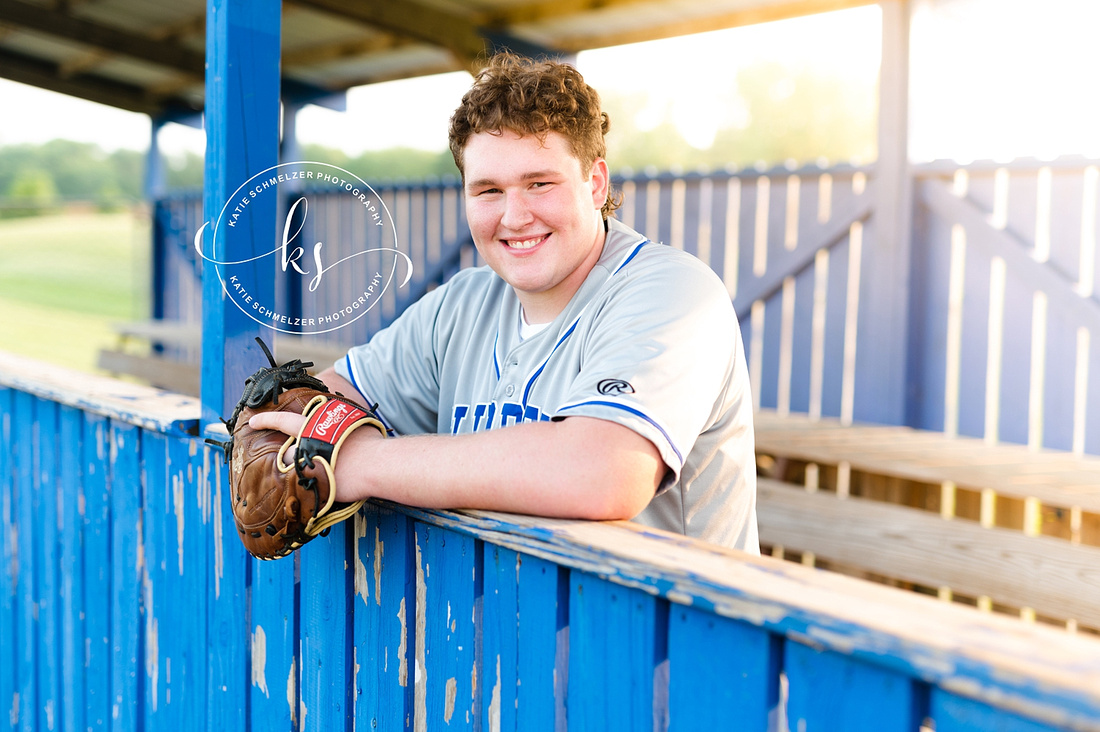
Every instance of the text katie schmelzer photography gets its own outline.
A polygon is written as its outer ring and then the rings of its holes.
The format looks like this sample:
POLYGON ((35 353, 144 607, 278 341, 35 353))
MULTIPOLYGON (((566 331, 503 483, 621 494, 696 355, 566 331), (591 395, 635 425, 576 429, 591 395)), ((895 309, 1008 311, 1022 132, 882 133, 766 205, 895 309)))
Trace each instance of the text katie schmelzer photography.
POLYGON ((194 237, 194 245, 202 259, 214 266, 227 298, 251 319, 276 331, 297 334, 325 333, 351 324, 373 309, 391 286, 403 287, 412 276, 412 260, 398 248, 397 235, 387 206, 370 185, 348 171, 326 163, 301 161, 277 165, 255 174, 236 189, 221 209, 217 220, 204 222, 194 237), (319 224, 310 218, 310 200, 323 210, 351 196, 362 214, 352 226, 326 235, 327 217, 321 215, 319 224), (342 270, 331 285, 325 279, 327 273, 342 270), (272 267, 256 266, 257 261, 273 258, 272 267), (403 276, 396 282, 400 262, 403 276), (272 232, 271 239, 256 232, 272 232))

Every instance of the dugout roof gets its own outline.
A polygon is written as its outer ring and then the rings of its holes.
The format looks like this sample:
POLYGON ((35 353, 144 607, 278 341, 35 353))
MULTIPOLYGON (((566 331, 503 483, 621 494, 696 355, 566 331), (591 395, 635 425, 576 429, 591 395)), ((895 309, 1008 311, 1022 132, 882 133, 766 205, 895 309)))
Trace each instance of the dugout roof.
MULTIPOLYGON (((479 60, 495 48, 508 47, 518 52, 568 55, 584 50, 739 26, 869 4, 874 0, 476 0, 284 0, 282 7, 282 78, 284 98, 301 102, 320 101, 353 86, 477 67, 479 60)), ((167 120, 187 118, 202 110, 204 90, 206 2, 193 0, 0 0, 0 77, 167 120)))

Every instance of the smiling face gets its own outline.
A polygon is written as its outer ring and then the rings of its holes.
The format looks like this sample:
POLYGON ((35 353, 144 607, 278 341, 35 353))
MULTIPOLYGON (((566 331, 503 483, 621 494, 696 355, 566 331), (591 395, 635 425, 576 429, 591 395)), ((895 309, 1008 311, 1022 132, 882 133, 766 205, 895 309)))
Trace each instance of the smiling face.
POLYGON ((604 240, 603 220, 600 210, 608 194, 608 171, 604 159, 596 159, 589 170, 582 171, 580 162, 572 153, 567 139, 558 132, 547 132, 545 139, 504 130, 499 134, 482 132, 471 135, 464 150, 464 186, 467 218, 476 247, 487 264, 515 289, 530 323, 549 322, 563 310, 599 258, 604 240))

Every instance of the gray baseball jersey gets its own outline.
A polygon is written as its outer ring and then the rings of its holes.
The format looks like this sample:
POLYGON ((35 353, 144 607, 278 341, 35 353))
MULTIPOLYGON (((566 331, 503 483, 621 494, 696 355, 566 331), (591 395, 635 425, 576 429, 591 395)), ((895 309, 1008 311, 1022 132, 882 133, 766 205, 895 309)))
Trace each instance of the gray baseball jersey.
POLYGON ((380 417, 398 434, 475 432, 529 421, 585 416, 618 422, 646 437, 657 447, 668 470, 655 498, 634 521, 755 553, 758 547, 752 402, 740 329, 724 284, 710 269, 689 254, 651 241, 612 218, 601 257, 567 307, 547 328, 527 339, 520 338, 521 308, 514 290, 488 267, 465 269, 415 303, 393 323, 335 364, 336 371, 352 383, 371 404, 380 403, 380 417))

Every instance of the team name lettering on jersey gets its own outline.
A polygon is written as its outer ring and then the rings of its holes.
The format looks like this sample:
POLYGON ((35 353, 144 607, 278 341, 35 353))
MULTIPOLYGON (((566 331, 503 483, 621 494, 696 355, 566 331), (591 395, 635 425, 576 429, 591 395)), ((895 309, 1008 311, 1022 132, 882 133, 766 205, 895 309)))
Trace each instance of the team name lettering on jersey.
POLYGON ((499 405, 493 402, 473 405, 456 405, 453 411, 452 434, 463 432, 475 432, 494 429, 524 422, 549 421, 550 417, 542 413, 539 408, 514 402, 506 402, 499 405))

